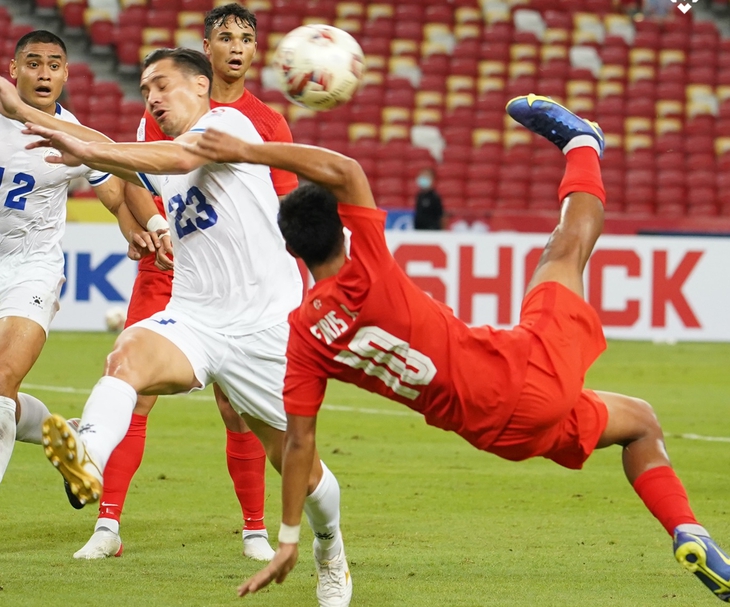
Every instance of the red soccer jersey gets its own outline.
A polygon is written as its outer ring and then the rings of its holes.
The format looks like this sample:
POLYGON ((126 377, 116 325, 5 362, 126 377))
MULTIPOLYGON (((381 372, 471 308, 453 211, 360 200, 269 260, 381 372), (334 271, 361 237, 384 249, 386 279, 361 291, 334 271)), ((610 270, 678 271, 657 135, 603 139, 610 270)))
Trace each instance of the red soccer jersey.
POLYGON ((451 310, 419 289, 399 267, 387 247, 384 234, 385 212, 346 204, 339 204, 339 211, 343 224, 352 231, 349 258, 336 276, 320 281, 309 291, 300 307, 289 315, 290 333, 283 401, 288 414, 315 416, 322 403, 328 377, 344 381, 399 402, 424 415, 428 424, 457 433, 480 449, 486 449, 500 433, 512 414, 524 380, 531 337, 529 331, 519 328, 507 331, 486 327, 470 328, 454 316, 451 310))
MULTIPOLYGON (((248 91, 244 89, 243 95, 237 100, 229 104, 223 104, 210 99, 211 109, 222 106, 235 108, 250 119, 254 126, 265 142, 277 142, 292 143, 293 139, 287 123, 282 115, 269 107, 248 91)), ((155 120, 146 110, 138 132, 138 140, 152 142, 172 139, 164 134, 155 120)), ((283 196, 295 189, 298 185, 298 179, 295 174, 279 169, 271 168, 271 174, 273 185, 278 196, 283 196)), ((148 255, 140 260, 140 269, 160 271, 154 265, 154 256, 148 255)), ((161 198, 155 196, 155 201, 161 214, 165 216, 164 206, 161 198)))

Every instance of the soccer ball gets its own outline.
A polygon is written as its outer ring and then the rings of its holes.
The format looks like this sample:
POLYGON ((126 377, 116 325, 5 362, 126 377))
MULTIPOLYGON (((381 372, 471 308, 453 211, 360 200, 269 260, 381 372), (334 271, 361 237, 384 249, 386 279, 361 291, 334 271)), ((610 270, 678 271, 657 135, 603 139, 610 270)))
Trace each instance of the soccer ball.
POLYGON ((119 332, 123 330, 127 315, 125 309, 120 306, 115 306, 108 309, 105 314, 105 321, 108 332, 119 332))
POLYGON ((318 24, 302 26, 291 31, 280 41, 275 54, 273 65, 281 91, 293 103, 314 110, 328 110, 348 102, 356 91, 362 79, 364 71, 364 56, 361 47, 349 33, 328 25, 318 24))

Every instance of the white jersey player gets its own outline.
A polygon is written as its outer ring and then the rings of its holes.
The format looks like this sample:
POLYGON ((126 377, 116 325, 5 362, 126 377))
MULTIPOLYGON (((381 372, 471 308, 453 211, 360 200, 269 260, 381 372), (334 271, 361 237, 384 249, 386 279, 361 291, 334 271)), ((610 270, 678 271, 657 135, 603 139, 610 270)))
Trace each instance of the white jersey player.
MULTIPOLYGON (((6 471, 16 439, 27 442, 41 443, 41 423, 50 415, 44 404, 32 396, 18 392, 21 382, 38 357, 47 337, 50 324, 59 306, 58 298, 63 281, 63 256, 60 242, 64 231, 68 182, 77 177, 86 177, 106 207, 118 217, 123 231, 128 236, 142 230, 124 205, 122 182, 117 178, 84 166, 66 167, 50 162, 48 157, 59 154, 49 149, 26 150, 26 145, 34 139, 23 133, 23 124, 0 116, 0 481, 6 471)), ((17 94, 29 105, 33 116, 57 118, 67 123, 79 124, 74 116, 56 103, 68 75, 64 42, 50 32, 39 30, 23 36, 17 44, 9 72, 17 81, 17 94)))
MULTIPOLYGON (((206 56, 188 49, 159 49, 146 58, 140 86, 149 110, 165 133, 175 141, 120 144, 87 143, 59 131, 32 126, 31 132, 47 137, 44 143, 61 150, 63 163, 102 166, 134 183, 143 184, 162 195, 174 241, 176 259, 171 302, 165 310, 124 330, 107 359, 104 377, 96 384, 85 406, 78 435, 61 416, 53 416, 44 425, 45 452, 83 502, 97 500, 101 491, 103 470, 112 451, 127 431, 138 394, 186 393, 215 381, 263 444, 271 463, 280 471, 287 419, 283 410, 282 395, 289 312, 300 301, 301 285, 293 260, 289 258, 276 223, 278 202, 267 168, 240 164, 226 165, 210 164, 188 149, 209 125, 256 143, 263 141, 249 120, 232 108, 208 110, 212 71, 206 56)), ((305 512, 315 535, 314 551, 318 569, 317 594, 321 607, 346 607, 351 600, 352 586, 339 527, 339 487, 334 476, 316 456, 312 463, 305 512)), ((298 543, 298 528, 283 526, 279 538, 280 544, 298 543)))

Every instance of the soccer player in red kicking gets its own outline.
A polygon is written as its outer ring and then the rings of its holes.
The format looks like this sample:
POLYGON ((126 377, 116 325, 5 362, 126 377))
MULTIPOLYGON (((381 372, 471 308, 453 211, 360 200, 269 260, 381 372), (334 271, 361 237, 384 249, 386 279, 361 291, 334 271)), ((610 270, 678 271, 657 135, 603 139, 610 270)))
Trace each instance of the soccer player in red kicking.
MULTIPOLYGON (((232 3, 215 8, 206 15, 204 49, 211 61, 214 75, 211 96, 211 108, 227 106, 235 108, 251 120, 264 141, 292 142, 292 136, 284 117, 267 106, 244 88, 245 75, 253 60, 256 50, 256 17, 239 4, 232 3)), ((234 410, 218 386, 214 384, 215 399, 226 426, 227 441, 226 450, 228 468, 244 517, 243 539, 244 555, 257 560, 270 560, 273 556, 264 522, 265 465, 266 457, 262 445, 234 410)), ((131 479, 141 464, 145 444, 147 417, 158 397, 140 395, 127 435, 114 452, 105 470, 104 489, 94 533, 85 546, 73 555, 80 559, 95 559, 121 555, 122 543, 119 532, 119 521, 131 479)), ((164 309, 170 298, 173 273, 156 268, 154 255, 141 260, 130 302, 125 328, 164 309)), ((160 117, 145 112, 137 137, 144 141, 169 140, 155 120, 160 117)), ((276 192, 281 197, 295 189, 299 183, 293 173, 272 168, 271 175, 276 192)), ((137 197, 148 198, 149 194, 137 186, 127 185, 127 194, 131 206, 137 197)), ((160 198, 155 198, 162 217, 159 226, 147 226, 166 228, 165 212, 160 198)), ((67 491, 72 505, 82 507, 73 494, 67 491)))
POLYGON ((673 538, 675 557, 721 599, 730 602, 730 560, 696 520, 682 484, 671 467, 664 445, 662 430, 649 404, 633 397, 583 389, 585 372, 606 346, 597 313, 583 300, 582 274, 603 225, 605 195, 599 165, 605 142, 599 128, 545 97, 530 95, 512 100, 506 109, 515 120, 557 145, 566 156, 566 170, 558 191, 562 206, 560 221, 548 242, 523 300, 520 323, 511 330, 466 326, 446 307, 419 290, 399 267, 387 248, 384 233, 385 213, 377 209, 366 177, 357 162, 324 149, 290 145, 246 144, 221 133, 209 132, 190 149, 213 160, 258 163, 290 170, 317 184, 300 187, 283 201, 278 222, 290 252, 303 259, 317 282, 300 307, 291 313, 284 400, 288 420, 283 465, 283 513, 279 547, 273 561, 239 588, 240 595, 254 592, 273 581, 282 582, 297 561, 299 527, 315 445, 316 419, 329 377, 348 382, 401 403, 424 415, 428 424, 457 433, 476 447, 515 462, 540 455, 568 468, 579 469, 594 449, 622 445, 625 475, 646 506, 673 538), (348 243, 343 225, 352 234, 348 243))

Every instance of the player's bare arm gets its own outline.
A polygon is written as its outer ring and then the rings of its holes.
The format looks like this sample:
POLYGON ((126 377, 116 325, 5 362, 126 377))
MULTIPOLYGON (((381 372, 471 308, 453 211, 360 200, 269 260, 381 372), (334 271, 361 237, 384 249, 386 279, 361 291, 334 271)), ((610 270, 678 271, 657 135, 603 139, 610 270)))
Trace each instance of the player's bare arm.
POLYGON ((37 109, 22 101, 14 85, 4 78, 0 78, 0 113, 8 118, 22 123, 31 122, 49 128, 61 131, 87 141, 112 142, 109 137, 93 129, 65 120, 61 120, 41 110, 37 109))
POLYGON ((371 208, 376 207, 368 181, 362 168, 357 161, 344 155, 321 148, 297 144, 275 143, 251 144, 231 135, 212 129, 207 129, 197 141, 187 149, 215 162, 241 162, 266 165, 295 173, 307 180, 326 187, 341 201, 350 204, 371 208))
POLYGON ((184 144, 192 144, 202 135, 195 133, 186 133, 174 141, 164 141, 144 143, 114 143, 86 142, 56 130, 46 128, 29 122, 25 133, 44 138, 28 145, 28 149, 46 146, 54 147, 62 152, 62 156, 52 161, 74 166, 84 164, 92 168, 110 172, 136 185, 143 185, 136 172, 162 175, 183 174, 188 173, 206 164, 205 159, 189 151, 184 144))
MULTIPOLYGON (((282 527, 286 529, 298 529, 300 525, 312 467, 315 456, 316 417, 310 417, 288 414, 282 459, 282 527)), ((296 564, 298 556, 298 542, 282 542, 284 538, 281 532, 279 546, 273 560, 263 569, 239 587, 239 596, 244 596, 249 593, 255 592, 272 582, 282 583, 296 564)))
POLYGON ((115 176, 94 188, 96 195, 102 203, 117 219, 121 231, 129 245, 128 256, 134 260, 139 260, 143 255, 155 253, 157 248, 151 235, 140 224, 125 202, 124 193, 124 182, 115 176))
POLYGON ((127 182, 125 186, 125 202, 134 216, 141 225, 146 226, 150 237, 156 250, 156 258, 155 265, 161 270, 171 270, 174 266, 172 256, 172 245, 166 219, 159 215, 158 210, 149 191, 131 183, 127 182))

